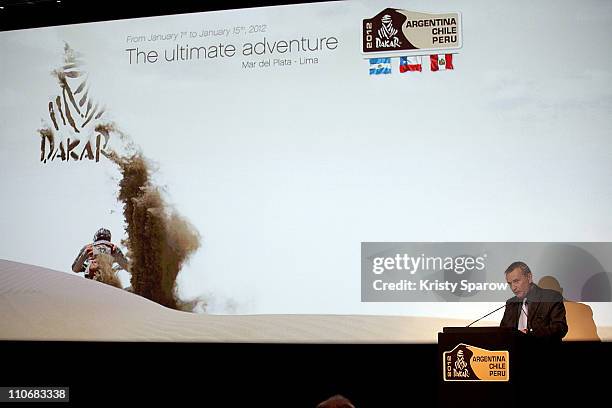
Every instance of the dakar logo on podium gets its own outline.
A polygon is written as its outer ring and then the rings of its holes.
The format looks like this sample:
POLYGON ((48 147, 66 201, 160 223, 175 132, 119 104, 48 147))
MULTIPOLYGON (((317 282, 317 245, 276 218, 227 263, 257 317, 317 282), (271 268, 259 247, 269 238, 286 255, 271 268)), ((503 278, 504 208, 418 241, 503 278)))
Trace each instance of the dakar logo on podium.
POLYGON ((443 353, 443 375, 444 381, 509 381, 509 351, 492 351, 461 343, 456 346, 453 350, 443 353))

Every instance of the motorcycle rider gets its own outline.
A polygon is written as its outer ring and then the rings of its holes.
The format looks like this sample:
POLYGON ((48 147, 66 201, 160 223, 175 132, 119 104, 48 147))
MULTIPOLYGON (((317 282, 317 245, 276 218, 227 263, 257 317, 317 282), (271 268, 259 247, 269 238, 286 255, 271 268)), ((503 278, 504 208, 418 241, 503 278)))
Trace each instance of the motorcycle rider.
POLYGON ((111 242, 111 232, 105 228, 100 228, 94 235, 92 243, 83 246, 72 265, 72 270, 76 273, 85 272, 85 277, 89 279, 95 279, 99 267, 96 257, 100 254, 104 254, 108 255, 113 259, 113 263, 118 263, 121 268, 127 270, 128 268, 128 261, 121 249, 111 242))

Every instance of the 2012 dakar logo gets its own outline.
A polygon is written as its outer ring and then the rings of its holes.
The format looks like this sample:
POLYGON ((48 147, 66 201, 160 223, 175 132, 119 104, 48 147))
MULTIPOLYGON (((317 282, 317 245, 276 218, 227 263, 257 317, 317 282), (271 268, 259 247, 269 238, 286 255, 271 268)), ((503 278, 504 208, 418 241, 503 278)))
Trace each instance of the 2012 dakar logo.
POLYGON ((492 351, 461 343, 457 345, 453 350, 443 353, 443 375, 444 381, 509 381, 509 351, 492 351))
POLYGON ((427 51, 447 50, 461 48, 462 44, 461 31, 461 15, 457 12, 434 14, 387 8, 372 18, 363 20, 362 33, 362 50, 364 54, 399 51, 427 51))

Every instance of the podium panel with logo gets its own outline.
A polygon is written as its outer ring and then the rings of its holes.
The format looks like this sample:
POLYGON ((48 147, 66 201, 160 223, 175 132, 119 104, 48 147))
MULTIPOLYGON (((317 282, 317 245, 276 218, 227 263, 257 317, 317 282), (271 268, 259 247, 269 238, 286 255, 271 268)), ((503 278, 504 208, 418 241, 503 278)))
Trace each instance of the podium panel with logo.
POLYGON ((519 390, 524 378, 522 372, 524 355, 523 350, 524 336, 514 328, 500 327, 446 327, 438 335, 439 387, 439 398, 440 406, 469 406, 508 407, 517 405, 520 397, 519 390))

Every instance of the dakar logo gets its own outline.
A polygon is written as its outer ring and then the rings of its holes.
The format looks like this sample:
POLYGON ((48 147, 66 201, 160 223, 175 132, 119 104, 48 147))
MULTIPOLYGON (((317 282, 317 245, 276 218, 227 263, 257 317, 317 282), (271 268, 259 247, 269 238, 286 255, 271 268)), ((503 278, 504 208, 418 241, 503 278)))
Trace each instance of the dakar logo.
MULTIPOLYGON (((461 28, 461 17, 460 12, 430 13, 390 8, 386 8, 374 16, 362 20, 362 50, 363 54, 378 53, 391 54, 401 56, 407 56, 406 51, 415 55, 434 55, 428 51, 451 50, 457 50, 462 47, 461 28)), ((436 55, 442 52, 435 52, 436 55)))
POLYGON ((405 41, 404 35, 401 29, 402 22, 406 18, 400 14, 395 10, 389 8, 384 10, 376 16, 371 19, 367 19, 363 20, 363 39, 364 51, 380 51, 396 49, 402 47, 405 41))
POLYGON ((392 19, 390 15, 387 14, 382 17, 381 21, 382 25, 378 31, 378 38, 376 38, 376 46, 379 47, 385 47, 383 48, 391 47, 395 48, 401 45, 400 39, 396 37, 398 30, 393 27, 393 23, 392 19))
POLYGON ((105 109, 98 103, 94 102, 90 96, 91 89, 88 83, 85 73, 80 69, 82 62, 79 55, 66 44, 64 50, 64 66, 51 72, 59 84, 60 94, 48 101, 48 112, 52 125, 38 130, 41 138, 40 150, 40 161, 45 163, 49 161, 60 160, 64 162, 73 161, 82 161, 83 159, 99 161, 100 155, 105 153, 113 126, 96 123, 104 115, 105 109))
POLYGON ((463 350, 459 350, 457 353, 457 359, 454 364, 456 369, 462 371, 466 368, 468 364, 465 362, 463 354, 463 350))
POLYGON ((509 351, 491 351, 473 346, 464 344, 459 344, 453 350, 443 353, 443 373, 444 381, 509 381, 509 351))
POLYGON ((464 352, 460 348, 456 355, 456 359, 454 362, 454 367, 452 371, 452 377, 457 378, 462 378, 469 379, 471 373, 467 369, 468 364, 464 358, 464 352))

